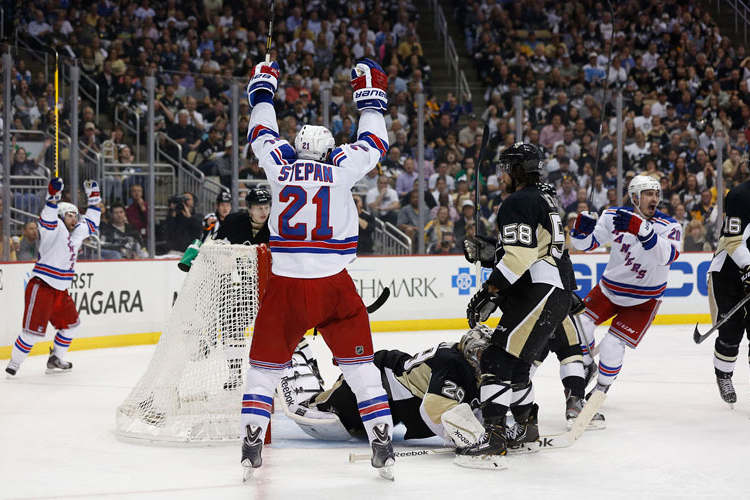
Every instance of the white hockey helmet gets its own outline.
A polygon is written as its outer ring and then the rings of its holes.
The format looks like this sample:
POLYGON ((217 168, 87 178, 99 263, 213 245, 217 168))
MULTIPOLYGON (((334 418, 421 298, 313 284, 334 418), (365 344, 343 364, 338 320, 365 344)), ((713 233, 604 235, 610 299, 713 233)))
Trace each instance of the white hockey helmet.
POLYGON ((653 177, 645 175, 636 175, 630 182, 628 186, 628 194, 632 203, 635 207, 639 207, 641 191, 656 190, 659 194, 659 201, 661 201, 661 196, 662 196, 660 183, 653 177))
POLYGON ((70 203, 66 202, 60 202, 58 205, 58 217, 64 220, 66 213, 74 213, 77 219, 79 215, 78 208, 74 205, 70 203))
POLYGON ((330 153, 335 147, 335 141, 333 135, 326 127, 311 125, 304 125, 295 138, 295 148, 298 158, 319 161, 325 161, 330 153))
POLYGON ((465 358, 475 369, 478 376, 481 372, 480 363, 482 352, 489 346, 493 331, 491 328, 483 324, 479 324, 462 336, 459 342, 458 347, 463 354, 465 358))

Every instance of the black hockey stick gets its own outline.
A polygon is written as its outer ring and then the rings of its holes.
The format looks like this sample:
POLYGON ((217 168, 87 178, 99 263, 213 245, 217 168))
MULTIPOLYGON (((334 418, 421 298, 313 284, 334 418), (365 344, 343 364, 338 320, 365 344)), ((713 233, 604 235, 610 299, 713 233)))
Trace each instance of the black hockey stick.
MULTIPOLYGON (((588 203, 590 211, 593 203, 594 190, 593 187, 596 176, 599 171, 599 164, 602 130, 605 113, 606 100, 609 81, 609 74, 611 66, 612 54, 615 33, 614 12, 612 7, 611 0, 606 0, 610 10, 612 27, 612 33, 610 37, 610 44, 604 82, 599 125, 596 147, 596 151, 593 169, 593 179, 590 180, 591 184, 591 188, 588 203)), ((622 147, 619 143, 618 148, 622 147)))
POLYGON ((480 233, 480 187, 479 172, 483 162, 489 138, 490 131, 487 123, 485 123, 483 129, 482 139, 478 156, 477 162, 475 166, 475 254, 477 257, 475 264, 476 270, 476 278, 477 286, 480 286, 481 276, 481 263, 478 258, 480 252, 478 239, 476 238, 480 233))
POLYGON ((376 311, 386 302, 390 295, 390 291, 389 287, 385 287, 382 291, 378 297, 373 303, 366 307, 368 314, 371 314, 376 311))
POLYGON ((696 344, 700 344, 727 321, 749 301, 750 301, 750 294, 746 296, 737 304, 715 325, 705 334, 700 334, 698 327, 698 323, 696 323, 695 329, 693 333, 693 339, 696 344))
POLYGON ((266 64, 270 62, 270 52, 272 40, 274 18, 275 4, 275 0, 270 0, 271 5, 270 10, 269 27, 267 39, 265 60, 266 64))

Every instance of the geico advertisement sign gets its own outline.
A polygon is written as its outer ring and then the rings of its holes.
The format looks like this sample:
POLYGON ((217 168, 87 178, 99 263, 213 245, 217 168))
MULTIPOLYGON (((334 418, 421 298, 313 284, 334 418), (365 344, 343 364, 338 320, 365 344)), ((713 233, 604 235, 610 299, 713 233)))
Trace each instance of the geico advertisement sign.
MULTIPOLYGON (((363 300, 368 304, 377 298, 385 287, 391 288, 391 297, 417 304, 450 308, 451 302, 458 301, 465 305, 477 289, 476 269, 460 256, 440 257, 367 257, 358 259, 347 268, 363 300)), ((687 297, 707 297, 706 274, 711 263, 711 253, 686 253, 670 266, 669 279, 665 299, 687 297)), ((607 265, 609 254, 573 254, 572 260, 580 295, 585 296, 599 281, 607 265)), ((491 274, 491 269, 482 269, 479 283, 483 282, 491 274)))

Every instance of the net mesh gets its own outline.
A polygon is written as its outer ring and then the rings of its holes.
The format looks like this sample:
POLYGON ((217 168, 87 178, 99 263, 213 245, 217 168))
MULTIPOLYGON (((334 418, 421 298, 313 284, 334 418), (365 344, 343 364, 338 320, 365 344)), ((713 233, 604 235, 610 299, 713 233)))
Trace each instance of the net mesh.
POLYGON ((116 412, 117 434, 124 438, 191 444, 231 441, 240 439, 240 416, 244 374, 247 369, 250 332, 258 310, 259 294, 259 261, 266 258, 267 253, 258 246, 232 245, 210 241, 203 245, 184 281, 146 372, 116 412))

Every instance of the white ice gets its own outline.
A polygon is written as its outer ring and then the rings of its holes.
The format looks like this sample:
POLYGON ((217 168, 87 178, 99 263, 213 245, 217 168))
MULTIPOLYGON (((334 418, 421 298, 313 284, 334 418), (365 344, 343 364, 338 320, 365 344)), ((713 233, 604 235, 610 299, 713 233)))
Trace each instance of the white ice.
MULTIPOLYGON (((0 379, 0 498, 38 499, 55 498, 159 499, 174 498, 218 499, 367 498, 419 498, 423 500, 573 498, 637 499, 642 498, 750 498, 750 436, 748 374, 743 345, 734 378, 739 400, 734 411, 719 399, 712 368, 713 338, 696 347, 691 338, 692 326, 654 326, 636 352, 628 350, 621 373, 602 410, 607 420, 606 430, 586 432, 574 447, 508 459, 509 469, 501 471, 468 470, 453 465, 450 455, 399 459, 395 469, 395 483, 380 479, 367 462, 348 463, 348 452, 368 453, 366 444, 354 441, 332 445, 309 438, 280 413, 273 415, 273 444, 263 451, 264 466, 249 483, 242 484, 238 445, 196 448, 141 446, 119 441, 115 434, 115 408, 122 402, 149 363, 154 346, 71 352, 68 357, 76 367, 66 375, 44 375, 45 356, 30 357, 13 380, 0 379)), ((542 435, 564 431, 564 399, 554 355, 537 372, 535 383, 542 435)), ((462 331, 375 333, 376 349, 393 348, 415 353, 442 341, 457 341, 462 331)), ((328 384, 338 375, 322 338, 311 340, 328 384)), ((411 445, 399 439, 395 445, 401 449, 411 445)))

